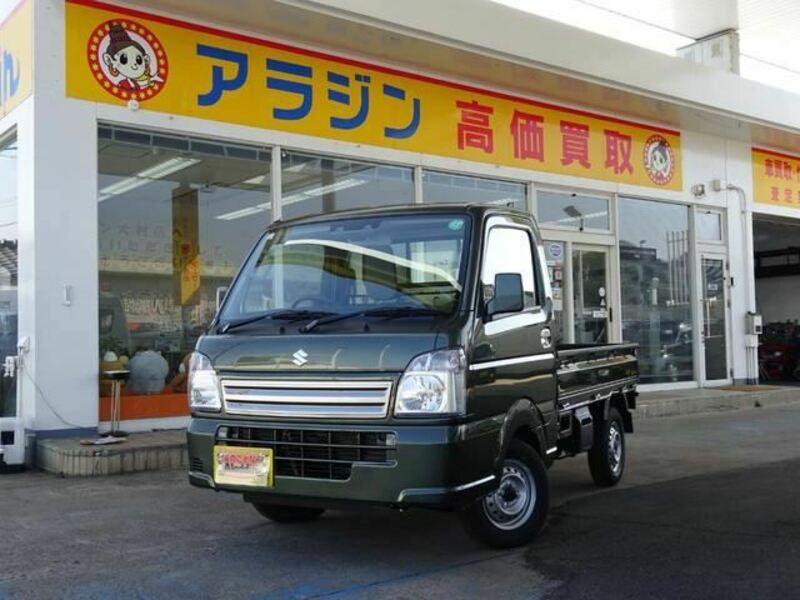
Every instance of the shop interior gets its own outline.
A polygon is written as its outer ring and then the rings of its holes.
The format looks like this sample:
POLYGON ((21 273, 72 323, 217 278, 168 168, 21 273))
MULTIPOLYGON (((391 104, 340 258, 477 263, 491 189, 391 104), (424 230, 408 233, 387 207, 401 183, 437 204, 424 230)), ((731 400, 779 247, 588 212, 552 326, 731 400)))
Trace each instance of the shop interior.
MULTIPOLYGON (((109 398, 113 388, 102 374, 118 370, 129 371, 122 394, 137 397, 148 405, 185 406, 186 361, 198 338, 210 324, 222 295, 254 242, 273 220, 272 149, 230 142, 102 125, 98 131, 99 306, 101 397, 109 398)), ((372 163, 282 149, 280 158, 282 187, 281 202, 282 220, 337 210, 424 202, 482 202, 525 207, 526 184, 426 170, 422 172, 421 198, 415 197, 414 167, 372 163)))
POLYGON ((759 379, 763 382, 775 381, 800 383, 800 293, 800 224, 793 221, 759 217, 754 219, 753 229, 755 280, 757 307, 763 318, 763 333, 760 338, 759 353, 759 379))

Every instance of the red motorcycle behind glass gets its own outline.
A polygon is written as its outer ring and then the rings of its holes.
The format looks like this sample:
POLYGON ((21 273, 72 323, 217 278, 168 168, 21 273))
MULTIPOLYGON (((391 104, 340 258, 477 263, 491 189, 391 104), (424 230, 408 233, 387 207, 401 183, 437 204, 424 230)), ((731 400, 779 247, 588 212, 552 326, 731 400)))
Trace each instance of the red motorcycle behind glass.
POLYGON ((759 348, 759 371, 761 380, 800 380, 800 326, 795 323, 787 322, 779 322, 767 324, 761 337, 759 348))

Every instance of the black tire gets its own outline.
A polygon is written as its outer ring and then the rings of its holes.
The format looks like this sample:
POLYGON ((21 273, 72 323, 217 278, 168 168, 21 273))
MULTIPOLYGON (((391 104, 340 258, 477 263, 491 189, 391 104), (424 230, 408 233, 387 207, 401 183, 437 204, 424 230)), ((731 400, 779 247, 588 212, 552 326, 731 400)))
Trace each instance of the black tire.
POLYGON ((304 507, 281 505, 253 503, 253 506, 258 513, 269 520, 279 523, 298 523, 311 521, 322 515, 326 510, 322 508, 304 507))
POLYGON ((481 543, 497 548, 511 548, 530 543, 542 529, 549 510, 549 485, 546 468, 539 454, 529 444, 516 439, 511 442, 503 464, 503 473, 498 489, 478 500, 463 510, 461 514, 463 524, 468 532, 481 543))
POLYGON ((604 421, 597 422, 594 433, 594 443, 588 454, 588 462, 591 475, 596 485, 603 487, 611 487, 617 485, 622 478, 625 466, 626 452, 624 429, 622 419, 617 409, 612 407, 609 411, 608 418, 604 421))

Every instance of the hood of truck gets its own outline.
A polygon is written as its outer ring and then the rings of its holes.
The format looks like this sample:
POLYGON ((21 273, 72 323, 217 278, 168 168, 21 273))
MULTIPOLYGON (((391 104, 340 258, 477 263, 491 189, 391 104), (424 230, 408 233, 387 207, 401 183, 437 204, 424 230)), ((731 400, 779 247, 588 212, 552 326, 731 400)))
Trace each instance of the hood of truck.
POLYGON ((437 349, 437 341, 440 337, 437 332, 403 333, 380 333, 341 334, 257 335, 218 335, 202 337, 196 349, 207 356, 218 371, 263 372, 275 371, 286 372, 352 371, 395 372, 403 371, 414 356, 437 349))

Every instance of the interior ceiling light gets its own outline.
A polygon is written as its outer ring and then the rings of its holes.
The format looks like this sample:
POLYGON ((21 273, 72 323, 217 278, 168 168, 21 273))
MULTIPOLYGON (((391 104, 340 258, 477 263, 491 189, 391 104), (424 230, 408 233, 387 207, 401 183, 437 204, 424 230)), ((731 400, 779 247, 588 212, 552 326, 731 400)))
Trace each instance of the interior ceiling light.
POLYGON ((148 183, 153 180, 160 179, 201 162, 201 159, 181 157, 174 157, 162 162, 142 170, 129 177, 105 187, 100 190, 99 195, 98 202, 101 202, 113 196, 122 194, 131 191, 148 183))
MULTIPOLYGON (((330 193, 359 186, 367 183, 367 180, 352 178, 347 178, 328 185, 313 188, 287 195, 282 198, 282 205, 284 206, 330 193)), ((215 218, 222 220, 233 220, 249 216, 271 209, 271 202, 266 202, 220 215, 215 218)))

